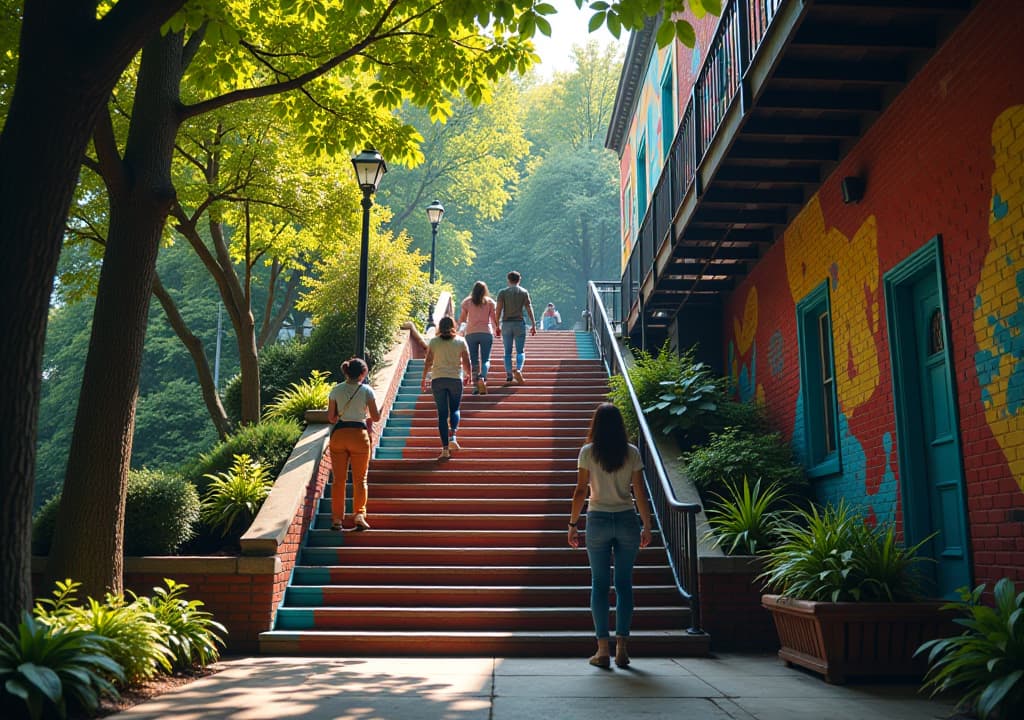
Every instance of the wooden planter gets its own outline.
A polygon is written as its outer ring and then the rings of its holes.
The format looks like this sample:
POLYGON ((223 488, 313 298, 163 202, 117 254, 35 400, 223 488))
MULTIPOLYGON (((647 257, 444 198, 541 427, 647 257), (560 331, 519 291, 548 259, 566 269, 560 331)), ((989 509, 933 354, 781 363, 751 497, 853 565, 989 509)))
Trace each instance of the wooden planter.
POLYGON ((925 657, 912 657, 918 647, 927 640, 955 635, 958 627, 952 621, 953 614, 940 612, 941 602, 887 603, 816 602, 797 600, 777 595, 762 595, 762 604, 773 616, 780 642, 779 657, 788 664, 795 664, 822 674, 828 683, 842 683, 850 676, 922 676, 927 668, 925 657))

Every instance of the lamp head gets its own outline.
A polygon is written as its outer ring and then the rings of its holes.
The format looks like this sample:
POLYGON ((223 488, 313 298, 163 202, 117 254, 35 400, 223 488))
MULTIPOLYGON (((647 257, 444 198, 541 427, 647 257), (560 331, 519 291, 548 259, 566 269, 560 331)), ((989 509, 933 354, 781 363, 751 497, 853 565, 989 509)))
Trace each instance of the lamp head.
POLYGON ((386 163, 380 153, 368 147, 352 159, 352 161, 360 188, 371 193, 376 191, 383 176, 387 171, 386 163))
POLYGON ((438 200, 434 200, 426 209, 428 219, 431 224, 436 225, 441 222, 445 211, 443 206, 438 200))

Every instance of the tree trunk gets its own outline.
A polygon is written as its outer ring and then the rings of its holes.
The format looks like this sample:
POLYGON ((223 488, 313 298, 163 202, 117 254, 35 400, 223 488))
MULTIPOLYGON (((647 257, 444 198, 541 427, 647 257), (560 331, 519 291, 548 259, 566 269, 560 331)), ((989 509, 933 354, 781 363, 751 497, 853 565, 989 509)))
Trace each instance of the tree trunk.
POLYGON ((173 198, 170 170, 177 127, 178 90, 182 68, 182 35, 170 34, 149 39, 143 51, 120 183, 112 183, 109 234, 98 286, 89 351, 84 372, 67 471, 48 568, 50 578, 69 577, 81 582, 83 594, 99 598, 106 592, 122 592, 124 508, 139 379, 148 314, 162 229, 173 198))
POLYGON ((37 427, 43 352, 50 297, 66 219, 84 153, 95 122, 118 77, 146 37, 175 11, 184 0, 162 0, 148 4, 133 2, 97 22, 94 3, 26 1, 20 36, 18 73, 0 140, 0 249, 9 272, 0 287, 0 336, 11 351, 0 354, 0 509, 0 623, 14 627, 31 604, 30 543, 37 427))
POLYGON ((192 357, 197 377, 208 412, 220 438, 224 439, 233 431, 232 424, 227 415, 216 387, 202 341, 191 332, 173 300, 161 282, 158 275, 154 280, 153 291, 164 310, 169 323, 192 357))
MULTIPOLYGON (((276 313, 272 312, 274 292, 272 286, 268 295, 268 300, 265 310, 261 328, 257 341, 257 348, 261 351, 268 341, 277 337, 287 316, 294 308, 302 275, 301 270, 293 269, 285 286, 281 305, 276 313)), ((298 336, 298 328, 295 332, 298 336)))

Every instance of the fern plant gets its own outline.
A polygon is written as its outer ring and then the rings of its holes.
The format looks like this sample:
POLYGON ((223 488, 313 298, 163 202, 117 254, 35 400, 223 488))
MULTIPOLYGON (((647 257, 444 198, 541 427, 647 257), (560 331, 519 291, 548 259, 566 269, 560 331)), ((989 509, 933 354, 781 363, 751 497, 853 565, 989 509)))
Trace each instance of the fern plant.
POLYGON ((716 501, 708 511, 708 519, 711 529, 703 538, 716 546, 722 547, 727 554, 742 554, 755 555, 773 545, 777 540, 780 529, 789 513, 779 507, 785 498, 785 488, 777 482, 769 483, 762 491, 760 479, 751 487, 745 476, 741 488, 730 486, 728 490, 729 496, 715 495, 716 501))
POLYGON ((103 695, 118 699, 119 693, 110 680, 124 682, 126 678, 121 666, 107 655, 109 641, 88 630, 49 625, 34 618, 26 611, 16 631, 0 624, 0 707, 6 717, 28 717, 34 720, 54 713, 61 718, 66 717, 69 707, 80 707, 90 714, 95 712, 103 695))
POLYGON ((165 578, 166 587, 154 587, 152 596, 136 597, 134 603, 143 607, 160 623, 165 637, 171 663, 176 670, 197 665, 203 667, 217 661, 225 642, 222 636, 227 634, 226 627, 214 620, 212 614, 200 609, 204 604, 197 600, 187 600, 182 596, 189 585, 165 578))
POLYGON ((265 419, 294 419, 301 424, 305 424, 305 414, 307 410, 327 408, 329 396, 332 385, 329 380, 330 374, 319 370, 314 370, 309 378, 291 384, 289 388, 277 395, 273 403, 269 405, 264 415, 265 419))
POLYGON ((959 610, 967 616, 954 620, 967 629, 959 636, 930 640, 917 649, 917 655, 927 653, 930 666, 923 687, 932 689, 932 694, 947 691, 957 691, 963 694, 957 706, 974 709, 982 720, 991 717, 1010 718, 1024 706, 1024 591, 1017 594, 1015 584, 1006 577, 996 583, 994 590, 995 607, 985 606, 981 601, 986 585, 981 585, 971 591, 964 587, 960 589, 961 601, 945 604, 944 609, 959 610))
POLYGON ((246 454, 236 455, 234 463, 230 470, 214 475, 205 476, 211 481, 202 503, 201 518, 214 529, 221 529, 222 538, 238 530, 252 521, 268 494, 272 485, 272 480, 266 467, 246 454))

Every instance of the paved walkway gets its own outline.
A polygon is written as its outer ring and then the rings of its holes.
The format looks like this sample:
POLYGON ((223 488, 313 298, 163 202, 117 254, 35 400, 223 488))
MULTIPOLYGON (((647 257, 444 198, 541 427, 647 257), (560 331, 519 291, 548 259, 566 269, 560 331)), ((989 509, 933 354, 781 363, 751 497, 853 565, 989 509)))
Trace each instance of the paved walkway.
POLYGON ((223 662, 221 671, 111 717, 126 720, 149 718, 230 718, 240 720, 303 718, 349 720, 613 720, 620 718, 678 718, 691 720, 929 720, 950 716, 952 705, 925 699, 912 684, 874 684, 828 685, 816 676, 784 666, 775 657, 725 654, 712 658, 663 659, 639 657, 628 670, 598 670, 582 660, 474 658, 298 658, 254 657, 223 662))

